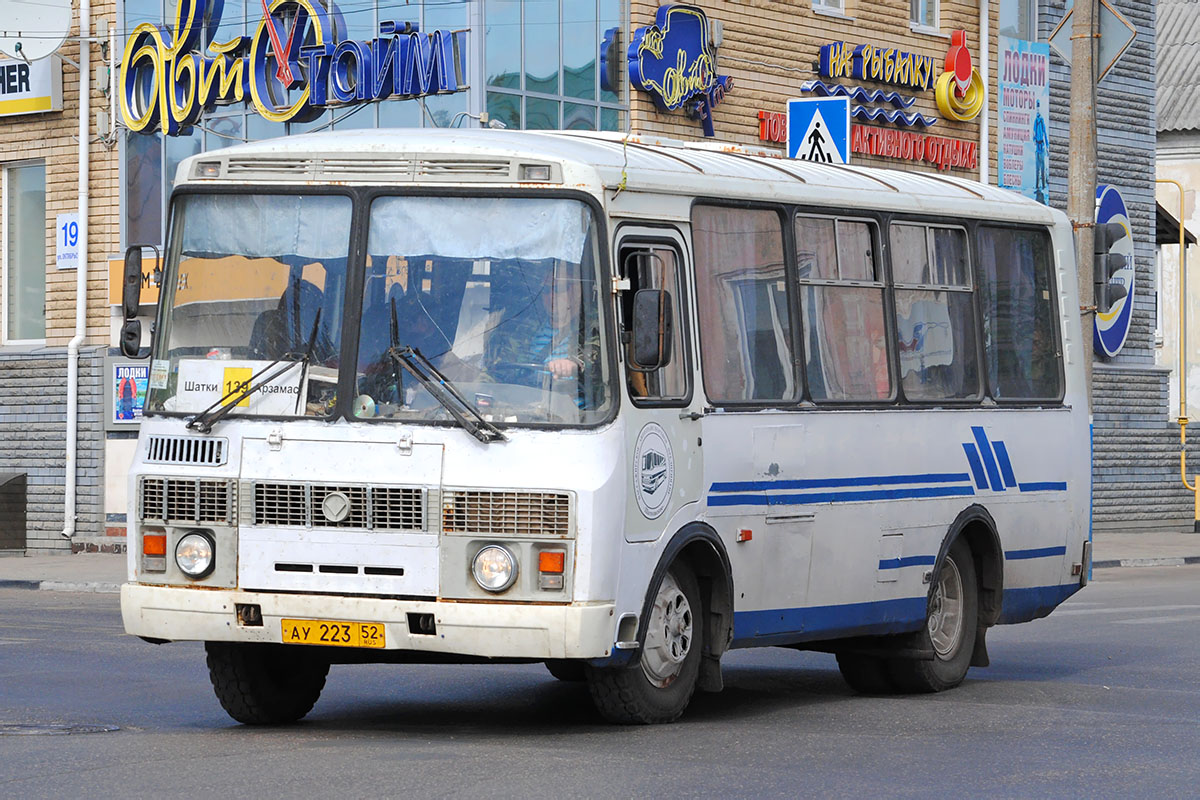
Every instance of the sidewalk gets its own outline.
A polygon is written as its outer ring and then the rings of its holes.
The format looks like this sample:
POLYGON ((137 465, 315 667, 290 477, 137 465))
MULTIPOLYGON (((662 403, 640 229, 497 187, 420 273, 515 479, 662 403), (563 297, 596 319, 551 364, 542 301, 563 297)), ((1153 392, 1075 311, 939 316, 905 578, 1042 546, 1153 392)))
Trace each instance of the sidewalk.
MULTIPOLYGON (((0 589, 21 588, 60 591, 116 593, 126 578, 126 555, 84 553, 73 555, 67 553, 62 555, 0 556, 0 589)), ((1098 532, 1094 538, 1093 567, 1098 570, 1122 567, 1179 566, 1186 564, 1200 564, 1200 534, 1190 533, 1132 532, 1098 532)))

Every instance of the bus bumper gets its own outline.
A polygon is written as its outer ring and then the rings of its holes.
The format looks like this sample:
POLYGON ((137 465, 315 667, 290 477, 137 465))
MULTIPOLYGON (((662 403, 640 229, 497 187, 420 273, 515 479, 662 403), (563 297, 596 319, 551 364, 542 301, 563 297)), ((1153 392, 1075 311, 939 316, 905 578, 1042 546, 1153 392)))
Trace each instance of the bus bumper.
POLYGON ((122 619, 127 633, 152 639, 276 643, 282 643, 282 619, 381 623, 386 628, 385 649, 422 651, 496 658, 565 659, 603 659, 612 653, 615 629, 614 607, 611 603, 548 605, 414 601, 352 597, 338 597, 172 587, 126 583, 121 588, 122 619), (408 614, 432 614, 437 628, 433 635, 409 632, 408 614), (241 625, 235 609, 238 604, 254 604, 261 609, 262 625, 241 625))

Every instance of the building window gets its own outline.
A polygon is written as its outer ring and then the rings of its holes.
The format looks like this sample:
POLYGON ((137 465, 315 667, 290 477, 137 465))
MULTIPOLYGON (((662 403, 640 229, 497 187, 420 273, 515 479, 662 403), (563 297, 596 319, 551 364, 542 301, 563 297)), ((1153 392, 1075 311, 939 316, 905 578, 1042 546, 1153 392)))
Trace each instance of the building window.
MULTIPOLYGON (((327 111, 315 121, 304 123, 273 123, 256 114, 246 103, 215 107, 187 135, 168 137, 126 132, 122 174, 125 244, 161 244, 165 236, 165 211, 179 162, 188 156, 247 142, 324 129, 343 130, 369 128, 416 127, 447 127, 461 124, 468 108, 467 91, 412 100, 387 100, 327 111)), ((375 2, 338 4, 346 27, 339 38, 369 40, 377 37, 381 19, 417 22, 423 32, 436 29, 462 30, 468 28, 471 0, 441 0, 425 3, 411 3, 406 0, 379 0, 375 2)), ((238 36, 252 36, 262 19, 262 0, 225 0, 214 42, 226 42, 238 36)), ((178 0, 125 0, 121 5, 123 17, 120 29, 128 32, 142 22, 172 26, 178 0)))
POLYGON ((910 21, 913 27, 932 29, 938 29, 938 0, 910 0, 910 21))
POLYGON ((845 0, 812 0, 812 5, 815 10, 822 10, 841 14, 845 12, 845 0))
MULTIPOLYGON (((580 130, 623 130, 625 109, 619 92, 609 91, 600 79, 601 51, 609 30, 623 31, 620 0, 548 0, 531 4, 518 0, 492 0, 484 4, 486 109, 490 116, 510 128, 580 130)), ((613 42, 612 53, 621 59, 627 44, 620 36, 613 42)))
POLYGON ((3 246, 3 341, 7 343, 45 341, 45 297, 47 262, 46 166, 39 163, 2 168, 3 216, 2 236, 3 246))
POLYGON ((1000 0, 998 11, 999 19, 999 35, 1007 37, 1031 41, 1036 41, 1038 37, 1037 30, 1037 0, 1000 0))

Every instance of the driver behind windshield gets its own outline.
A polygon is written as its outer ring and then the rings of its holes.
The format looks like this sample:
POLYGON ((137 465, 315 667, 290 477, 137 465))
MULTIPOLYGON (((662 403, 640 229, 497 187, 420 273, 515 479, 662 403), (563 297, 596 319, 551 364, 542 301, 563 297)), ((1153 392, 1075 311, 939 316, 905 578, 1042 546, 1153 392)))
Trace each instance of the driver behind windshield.
MULTIPOLYGON (((490 334, 483 365, 489 376, 498 381, 540 387, 561 381, 579 382, 584 372, 596 366, 600 352, 598 329, 584 330, 580 312, 582 292, 577 271, 559 263, 540 270, 535 267, 526 272, 532 297, 527 297, 515 308, 508 308, 501 322, 490 334)), ((577 404, 583 408, 584 395, 577 391, 577 404)))

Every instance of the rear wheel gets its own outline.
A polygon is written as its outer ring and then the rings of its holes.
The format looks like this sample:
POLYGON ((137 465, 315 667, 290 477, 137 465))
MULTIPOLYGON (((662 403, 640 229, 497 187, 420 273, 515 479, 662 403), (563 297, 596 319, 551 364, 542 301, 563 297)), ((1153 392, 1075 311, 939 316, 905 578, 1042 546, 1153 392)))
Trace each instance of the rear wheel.
POLYGON ((284 724, 297 721, 310 711, 322 691, 329 668, 329 662, 314 651, 305 648, 266 644, 240 644, 221 642, 207 642, 205 646, 210 677, 218 701, 231 717, 241 723, 256 725, 284 724))
POLYGON ((629 724, 650 724, 674 721, 683 713, 696 687, 703 642, 703 616, 697 582, 691 570, 684 564, 677 562, 663 577, 656 589, 646 626, 646 635, 638 663, 628 668, 587 668, 587 680, 595 705, 605 718, 613 722, 629 724))
POLYGON ((965 541, 960 538, 953 543, 942 564, 929 602, 926 625, 921 634, 923 645, 934 651, 933 660, 915 660, 891 659, 888 666, 889 675, 898 690, 911 693, 939 692, 959 685, 964 679, 969 668, 978 625, 978 584, 971 552, 965 541))

